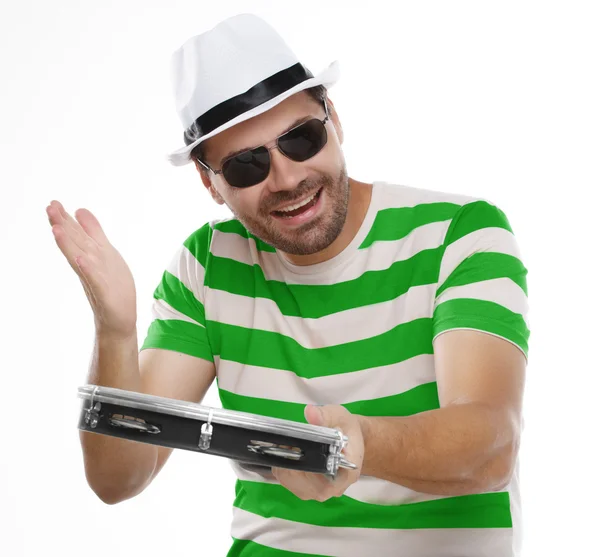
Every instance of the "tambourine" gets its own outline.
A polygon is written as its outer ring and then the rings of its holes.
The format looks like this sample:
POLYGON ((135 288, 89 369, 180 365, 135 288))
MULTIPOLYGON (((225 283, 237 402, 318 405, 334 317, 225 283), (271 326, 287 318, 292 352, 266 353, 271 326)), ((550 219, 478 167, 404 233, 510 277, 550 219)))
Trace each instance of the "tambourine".
POLYGON ((237 461, 248 469, 266 469, 277 467, 319 473, 335 478, 339 468, 356 469, 356 465, 348 461, 342 453, 349 440, 340 430, 249 413, 210 407, 195 403, 103 386, 86 385, 78 388, 78 397, 83 399, 78 425, 80 430, 178 449, 188 450, 227 458, 237 461))

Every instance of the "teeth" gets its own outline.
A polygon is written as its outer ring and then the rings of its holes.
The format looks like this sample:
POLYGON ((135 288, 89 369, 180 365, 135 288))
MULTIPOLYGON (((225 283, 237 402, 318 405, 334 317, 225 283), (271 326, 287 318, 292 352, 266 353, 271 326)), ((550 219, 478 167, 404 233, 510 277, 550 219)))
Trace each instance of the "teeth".
POLYGON ((317 192, 315 192, 312 196, 301 202, 297 204, 289 206, 279 210, 281 212, 287 212, 292 211, 301 207, 309 203, 315 197, 317 192))

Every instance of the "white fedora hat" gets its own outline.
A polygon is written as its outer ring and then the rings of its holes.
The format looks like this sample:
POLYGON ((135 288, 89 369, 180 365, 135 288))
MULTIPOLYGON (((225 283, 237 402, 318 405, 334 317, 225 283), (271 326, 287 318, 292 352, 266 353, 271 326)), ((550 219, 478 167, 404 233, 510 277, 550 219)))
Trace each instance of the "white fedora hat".
POLYGON ((184 128, 184 146, 169 154, 168 159, 175 167, 191 163, 190 152, 201 142, 241 122, 265 112, 297 92, 319 85, 329 88, 340 78, 339 64, 337 59, 315 77, 298 59, 275 29, 257 15, 244 13, 226 19, 208 31, 188 39, 171 57, 171 76, 177 112, 184 128))

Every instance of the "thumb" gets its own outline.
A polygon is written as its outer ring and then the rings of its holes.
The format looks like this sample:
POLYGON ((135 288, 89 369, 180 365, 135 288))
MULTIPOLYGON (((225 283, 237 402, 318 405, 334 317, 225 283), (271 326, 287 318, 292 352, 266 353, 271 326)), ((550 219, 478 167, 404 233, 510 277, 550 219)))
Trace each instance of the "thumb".
POLYGON ((308 423, 312 425, 320 425, 318 426, 324 425, 325 422, 323 413, 320 407, 313 405, 306 405, 304 413, 305 413, 305 417, 308 423))

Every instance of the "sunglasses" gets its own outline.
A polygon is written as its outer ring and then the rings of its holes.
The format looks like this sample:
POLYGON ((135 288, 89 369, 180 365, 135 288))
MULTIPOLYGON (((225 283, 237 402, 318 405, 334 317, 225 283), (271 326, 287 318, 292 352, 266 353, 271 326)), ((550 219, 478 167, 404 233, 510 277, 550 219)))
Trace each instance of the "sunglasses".
POLYGON ((301 124, 281 135, 269 144, 250 149, 225 160, 221 170, 214 170, 207 164, 197 158, 198 162, 216 175, 221 173, 231 187, 242 188, 253 186, 265 180, 269 176, 271 164, 270 149, 277 148, 286 157, 297 162, 302 162, 311 158, 321 151, 327 142, 327 133, 325 125, 329 118, 326 102, 324 102, 326 115, 323 120, 315 118, 301 124))

